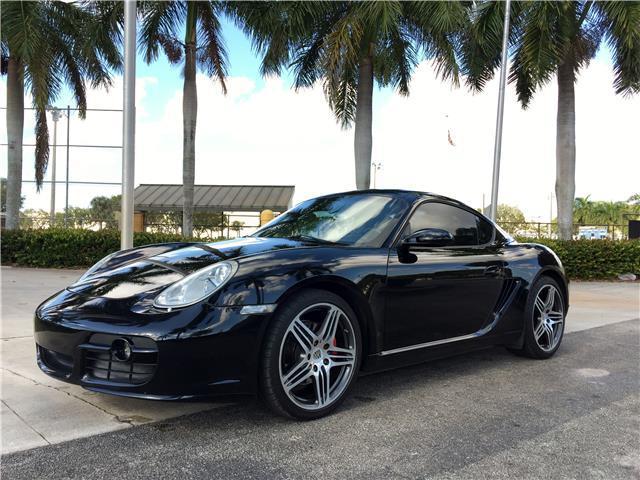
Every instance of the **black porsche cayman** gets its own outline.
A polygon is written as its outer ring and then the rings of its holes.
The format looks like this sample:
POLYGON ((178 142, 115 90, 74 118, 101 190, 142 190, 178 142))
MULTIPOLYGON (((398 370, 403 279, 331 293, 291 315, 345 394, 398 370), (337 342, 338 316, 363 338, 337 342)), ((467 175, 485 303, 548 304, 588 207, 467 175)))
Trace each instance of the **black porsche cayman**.
POLYGON ((534 358, 550 358, 562 341, 569 290, 559 258, 545 246, 517 243, 478 212, 452 199, 425 193, 392 190, 372 190, 331 195, 305 201, 247 237, 215 243, 176 243, 153 245, 116 252, 97 263, 72 285, 45 301, 35 312, 35 336, 38 364, 45 373, 99 392, 152 399, 180 399, 222 394, 260 394, 277 413, 304 419, 320 417, 337 408, 359 373, 389 368, 494 345, 504 345, 513 351, 534 358))

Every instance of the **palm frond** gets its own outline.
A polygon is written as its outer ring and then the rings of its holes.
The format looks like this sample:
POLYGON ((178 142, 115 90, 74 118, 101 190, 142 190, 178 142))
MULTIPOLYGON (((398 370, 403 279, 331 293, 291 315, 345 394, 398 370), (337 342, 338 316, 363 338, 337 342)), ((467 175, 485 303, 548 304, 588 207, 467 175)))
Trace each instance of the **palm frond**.
POLYGON ((336 7, 337 3, 324 1, 309 2, 289 1, 267 2, 240 1, 225 3, 225 10, 235 22, 251 39, 254 50, 262 57, 261 66, 261 74, 265 76, 273 74, 280 74, 281 70, 290 66, 295 60, 294 54, 300 51, 298 43, 310 43, 309 37, 326 23, 322 21, 324 15, 336 7))
MULTIPOLYGON (((178 42, 177 37, 180 27, 184 22, 186 15, 186 7, 184 2, 160 1, 142 1, 140 4, 141 17, 139 38, 140 46, 145 62, 150 63, 157 59, 160 48, 165 46, 170 38, 172 42, 178 42)), ((171 56, 174 53, 170 51, 171 56)))
POLYGON ((413 69, 417 64, 417 54, 415 46, 411 39, 410 34, 405 30, 403 24, 398 24, 388 32, 388 37, 379 48, 374 61, 374 74, 377 81, 381 86, 391 86, 395 89, 402 95, 409 95, 409 85, 413 69))
MULTIPOLYGON (((465 29, 461 37, 460 61, 462 74, 465 78, 465 83, 472 91, 481 91, 492 78, 501 61, 505 8, 504 2, 484 1, 476 4, 469 12, 470 25, 465 29)), ((512 2, 510 14, 509 47, 512 51, 520 42, 524 20, 531 4, 526 2, 512 2)))
POLYGON ((640 1, 628 1, 626 2, 595 2, 592 8, 596 11, 595 23, 603 34, 605 42, 613 52, 614 68, 614 88, 616 93, 626 95, 640 93, 640 1))
POLYGON ((216 14, 220 11, 220 6, 215 2, 202 2, 198 4, 199 29, 198 30, 199 46, 198 59, 199 64, 205 71, 208 76, 218 80, 222 88, 223 93, 226 94, 227 90, 225 79, 227 75, 227 53, 224 45, 220 23, 216 14))
POLYGON ((325 77, 323 88, 326 99, 337 120, 343 129, 349 128, 355 120, 357 100, 357 77, 355 69, 345 66, 339 70, 341 74, 339 77, 325 77))
POLYGON ((532 73, 528 68, 521 55, 521 49, 518 49, 513 58, 513 62, 509 73, 508 80, 510 83, 515 82, 518 99, 524 109, 528 108, 538 85, 538 84, 532 73))
POLYGON ((469 11, 468 6, 461 2, 407 2, 405 9, 407 13, 408 24, 415 42, 422 50, 427 58, 434 59, 437 75, 443 79, 452 81, 454 85, 458 85, 460 71, 459 58, 461 54, 463 32, 469 27, 469 11))
POLYGON ((324 38, 324 45, 320 62, 321 66, 328 78, 328 85, 335 83, 336 86, 340 84, 342 80, 346 75, 345 70, 355 70, 362 56, 362 45, 364 30, 363 19, 352 8, 334 24, 333 27, 324 38))
POLYGON ((391 34, 392 31, 397 29, 402 20, 403 12, 402 1, 374 1, 372 2, 363 2, 357 5, 355 9, 359 10, 358 15, 372 24, 368 29, 375 30, 375 35, 384 38, 391 34))
POLYGON ((294 74, 294 86, 296 90, 305 87, 312 87, 318 79, 323 76, 322 61, 324 55, 325 39, 330 33, 335 23, 341 18, 344 13, 344 9, 332 9, 327 12, 324 21, 316 23, 313 28, 309 29, 308 35, 304 36, 301 35, 297 43, 292 42, 292 45, 288 48, 293 52, 288 56, 293 59, 289 67, 293 68, 294 74))
POLYGON ((48 164, 49 156, 49 141, 47 121, 45 108, 36 108, 36 135, 35 158, 35 175, 37 191, 40 191, 48 164))
MULTIPOLYGON (((81 58, 86 58, 88 63, 93 66, 88 70, 99 70, 99 66, 104 66, 107 70, 120 71, 123 63, 121 49, 123 41, 124 3, 119 1, 94 1, 84 0, 79 4, 83 7, 77 10, 77 15, 82 21, 82 30, 79 45, 81 58)), ((109 86, 110 76, 107 71, 107 77, 90 79, 94 85, 100 84, 109 86)), ((78 21, 72 20, 72 24, 77 30, 80 25, 78 21)))

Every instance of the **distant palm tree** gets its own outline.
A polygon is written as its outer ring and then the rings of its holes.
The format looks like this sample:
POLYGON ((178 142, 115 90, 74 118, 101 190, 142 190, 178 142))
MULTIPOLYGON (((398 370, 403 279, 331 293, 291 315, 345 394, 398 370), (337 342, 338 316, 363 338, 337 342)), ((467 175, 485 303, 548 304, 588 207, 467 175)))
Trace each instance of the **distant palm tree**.
POLYGON ((590 199, 590 194, 585 197, 577 197, 574 199, 573 212, 573 220, 577 223, 585 223, 586 219, 589 218, 591 210, 593 203, 590 199))
MULTIPOLYGON (((524 108, 528 106, 536 90, 546 84, 555 76, 558 88, 556 155, 556 191, 560 239, 570 239, 572 235, 572 212, 575 190, 575 96, 574 87, 577 75, 591 61, 603 41, 611 49, 614 59, 614 86, 616 93, 625 95, 640 92, 640 1, 602 1, 531 1, 527 2, 513 2, 509 38, 513 60, 509 80, 515 83, 519 100, 524 108)), ((473 16, 473 23, 468 35, 463 55, 464 73, 468 74, 467 81, 474 90, 481 90, 499 65, 504 12, 504 2, 479 2, 473 16)))
POLYGON ((463 2, 428 2, 404 1, 366 2, 329 1, 321 2, 230 2, 227 7, 238 23, 253 39, 255 48, 263 54, 262 74, 279 74, 283 68, 292 67, 295 76, 294 85, 296 89, 312 86, 321 79, 326 98, 338 121, 346 128, 355 123, 354 151, 355 159, 356 185, 358 189, 369 189, 372 145, 372 102, 374 82, 381 86, 391 86, 403 95, 408 95, 411 75, 421 53, 435 60, 439 76, 458 82, 456 48, 461 30, 467 21, 467 12, 463 2))
POLYGON ((46 171, 49 154, 49 146, 46 107, 56 100, 66 85, 71 89, 79 109, 80 118, 84 118, 86 111, 86 81, 93 87, 111 85, 109 68, 118 68, 122 61, 116 45, 118 33, 110 22, 111 4, 88 4, 84 7, 61 1, 25 1, 21 2, 3 2, 0 27, 1 35, 1 72, 7 75, 7 138, 8 142, 7 209, 6 228, 11 229, 19 228, 19 212, 21 200, 22 166, 22 148, 24 124, 24 99, 26 87, 31 95, 36 114, 35 176, 39 190, 46 171))
POLYGON ((184 236, 191 237, 193 229, 193 215, 195 164, 195 145, 197 110, 196 72, 198 67, 210 77, 216 78, 221 83, 222 91, 226 94, 227 57, 222 37, 219 18, 222 2, 210 1, 189 2, 185 1, 149 1, 141 3, 142 21, 140 36, 142 50, 147 63, 154 61, 158 56, 160 50, 164 51, 170 63, 183 65, 184 82, 183 87, 183 223, 182 232, 184 236), (179 39, 184 33, 184 40, 179 39))

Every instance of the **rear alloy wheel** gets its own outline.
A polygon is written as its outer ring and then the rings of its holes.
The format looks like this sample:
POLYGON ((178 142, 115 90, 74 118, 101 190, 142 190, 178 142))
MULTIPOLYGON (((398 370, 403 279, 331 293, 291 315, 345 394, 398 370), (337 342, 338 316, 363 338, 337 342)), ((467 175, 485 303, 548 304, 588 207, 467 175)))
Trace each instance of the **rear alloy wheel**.
POLYGON ((534 358, 543 359, 551 357, 559 347, 563 337, 566 311, 564 298, 556 281, 548 277, 543 277, 534 284, 527 305, 525 323, 525 335, 523 348, 518 353, 534 358))
POLYGON ((559 344, 562 337, 564 324, 564 308, 562 298, 560 293, 554 285, 550 284, 546 284, 539 289, 534 302, 533 327, 533 332, 535 340, 539 348, 546 352, 554 351, 559 344))
POLYGON ((278 313, 266 340, 262 382, 264 396, 270 406, 279 413, 302 419, 312 419, 321 417, 336 408, 343 399, 359 369, 361 342, 359 327, 353 311, 343 299, 329 292, 317 290, 307 290, 283 307, 278 313))

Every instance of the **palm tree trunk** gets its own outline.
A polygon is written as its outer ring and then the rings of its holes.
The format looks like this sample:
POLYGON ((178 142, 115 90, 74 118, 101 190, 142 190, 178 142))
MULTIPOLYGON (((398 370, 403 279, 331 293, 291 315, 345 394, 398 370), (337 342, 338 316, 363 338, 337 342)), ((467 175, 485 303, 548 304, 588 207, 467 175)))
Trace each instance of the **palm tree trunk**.
POLYGON ((372 149, 372 106, 373 84, 373 64, 371 55, 362 59, 359 66, 355 123, 354 151, 355 159, 356 189, 361 190, 368 189, 370 185, 371 157, 372 149))
POLYGON ((19 214, 21 201, 23 136, 24 124, 24 80, 22 67, 19 61, 10 57, 8 61, 7 82, 7 133, 8 147, 7 156, 8 162, 6 208, 6 229, 19 229, 19 214))
POLYGON ((193 230, 193 213, 195 169, 195 145, 197 110, 196 65, 196 49, 195 42, 189 42, 185 48, 185 61, 183 95, 183 227, 182 232, 184 236, 191 237, 193 230))
POLYGON ((558 225, 560 239, 571 240, 573 233, 573 209, 575 190, 575 161, 576 157, 575 134, 575 95, 574 88, 575 80, 573 52, 570 52, 559 67, 558 72, 558 97, 557 120, 556 159, 556 183, 555 187, 558 211, 558 225))

